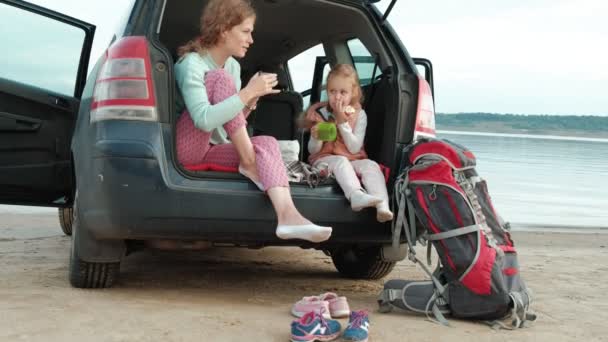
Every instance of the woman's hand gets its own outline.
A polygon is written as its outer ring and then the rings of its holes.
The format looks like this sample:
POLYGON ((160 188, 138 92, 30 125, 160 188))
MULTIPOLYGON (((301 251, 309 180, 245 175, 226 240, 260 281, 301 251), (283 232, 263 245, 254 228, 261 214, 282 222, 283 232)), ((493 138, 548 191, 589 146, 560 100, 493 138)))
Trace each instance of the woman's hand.
POLYGON ((317 122, 324 121, 317 112, 316 110, 319 108, 327 105, 327 102, 321 102, 314 104, 309 107, 306 112, 306 120, 308 120, 312 122, 317 122))
POLYGON ((244 103, 249 103, 256 98, 266 95, 279 93, 281 91, 278 89, 272 89, 278 85, 277 74, 271 73, 262 73, 258 72, 250 79, 246 87, 239 94, 244 103))
POLYGON ((257 106, 257 103, 259 99, 259 97, 255 97, 246 104, 246 107, 251 110, 255 110, 257 106))

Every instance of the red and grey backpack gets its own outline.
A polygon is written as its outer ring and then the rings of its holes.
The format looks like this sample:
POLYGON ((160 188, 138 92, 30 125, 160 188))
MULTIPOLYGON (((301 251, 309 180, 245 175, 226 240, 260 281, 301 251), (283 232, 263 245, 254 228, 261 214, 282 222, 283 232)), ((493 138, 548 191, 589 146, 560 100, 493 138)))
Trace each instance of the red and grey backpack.
POLYGON ((536 319, 535 315, 528 312, 531 296, 520 275, 516 252, 508 227, 498 214, 492 204, 485 180, 479 177, 475 169, 476 157, 466 148, 447 140, 432 139, 420 141, 406 150, 407 163, 395 186, 395 201, 397 216, 393 223, 393 245, 399 245, 402 230, 407 236, 409 259, 418 264, 432 279, 428 281, 391 280, 387 282, 378 300, 382 313, 396 308, 433 315, 440 323, 448 325, 445 315, 461 318, 484 320, 496 327, 513 328, 523 327, 524 323, 536 319), (427 245, 427 265, 431 263, 431 244, 435 249, 439 257, 438 267, 432 272, 416 257, 414 246, 417 241, 427 245), (421 227, 416 226, 416 216, 421 227), (504 323, 509 317, 511 322, 504 323))

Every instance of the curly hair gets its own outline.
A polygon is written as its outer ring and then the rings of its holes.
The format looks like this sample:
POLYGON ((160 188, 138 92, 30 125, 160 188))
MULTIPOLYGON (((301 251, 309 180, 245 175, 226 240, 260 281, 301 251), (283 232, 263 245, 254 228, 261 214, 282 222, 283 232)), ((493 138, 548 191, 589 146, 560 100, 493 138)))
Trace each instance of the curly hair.
POLYGON ((205 50, 219 43, 221 34, 242 23, 245 19, 256 16, 254 8, 249 0, 210 0, 205 7, 200 18, 200 35, 191 40, 178 48, 178 56, 182 56, 187 53, 192 52, 196 52, 201 53, 205 50))
POLYGON ((353 93, 350 105, 359 109, 360 109, 363 101, 363 93, 360 85, 360 81, 357 73, 355 69, 352 65, 348 64, 337 64, 333 66, 327 76, 326 84, 329 84, 330 80, 334 77, 339 76, 349 78, 352 82, 353 89, 353 93))

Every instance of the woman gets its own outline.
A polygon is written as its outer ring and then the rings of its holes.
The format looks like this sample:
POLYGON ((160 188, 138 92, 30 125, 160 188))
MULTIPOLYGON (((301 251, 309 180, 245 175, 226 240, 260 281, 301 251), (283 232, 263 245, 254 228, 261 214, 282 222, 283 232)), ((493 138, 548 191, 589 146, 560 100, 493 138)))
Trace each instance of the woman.
POLYGON ((207 162, 232 167, 238 166, 239 172, 253 181, 262 191, 266 191, 277 214, 278 222, 276 233, 280 239, 302 239, 314 242, 326 241, 330 236, 332 229, 314 224, 302 216, 296 208, 291 197, 286 171, 280 155, 278 144, 274 138, 266 136, 249 137, 246 130, 246 117, 255 107, 259 97, 280 91, 273 89, 278 83, 276 74, 255 74, 245 87, 241 89, 240 66, 233 57, 243 58, 253 42, 252 34, 256 17, 250 2, 246 0, 209 0, 200 19, 201 30, 199 36, 178 49, 179 59, 175 66, 176 82, 183 96, 186 108, 177 122, 177 149, 178 159, 184 166, 207 162))

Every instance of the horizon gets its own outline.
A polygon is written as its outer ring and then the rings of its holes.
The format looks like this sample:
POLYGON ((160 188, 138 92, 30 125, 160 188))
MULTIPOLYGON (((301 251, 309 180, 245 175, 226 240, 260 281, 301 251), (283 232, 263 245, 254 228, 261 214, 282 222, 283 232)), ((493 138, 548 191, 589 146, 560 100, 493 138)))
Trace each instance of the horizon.
POLYGON ((592 117, 603 118, 608 119, 608 114, 601 115, 583 114, 578 115, 572 114, 548 114, 526 113, 501 113, 491 112, 475 111, 453 112, 440 112, 436 111, 435 114, 453 115, 466 114, 480 114, 499 115, 503 115, 526 116, 544 116, 567 117, 592 117))
MULTIPOLYGON (((428 58, 433 62, 434 70, 436 113, 482 112, 502 114, 513 113, 528 113, 523 115, 608 116, 608 97, 603 93, 608 87, 608 47, 600 43, 608 34, 608 25, 604 25, 603 14, 608 12, 608 3, 598 0, 586 0, 576 3, 566 0, 532 0, 524 4, 482 0, 468 0, 456 3, 446 1, 427 3, 398 1, 388 19, 411 56, 428 58)), ((97 29, 91 55, 90 68, 107 47, 112 37, 112 29, 117 26, 131 0, 100 0, 84 2, 72 0, 31 0, 36 4, 96 25, 97 29)), ((59 43, 56 39, 41 37, 50 50, 59 43)), ((389 0, 383 0, 376 4, 381 12, 388 6, 389 0)))

